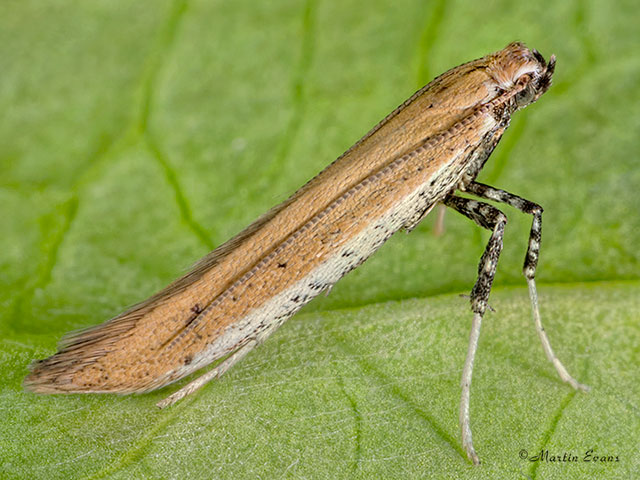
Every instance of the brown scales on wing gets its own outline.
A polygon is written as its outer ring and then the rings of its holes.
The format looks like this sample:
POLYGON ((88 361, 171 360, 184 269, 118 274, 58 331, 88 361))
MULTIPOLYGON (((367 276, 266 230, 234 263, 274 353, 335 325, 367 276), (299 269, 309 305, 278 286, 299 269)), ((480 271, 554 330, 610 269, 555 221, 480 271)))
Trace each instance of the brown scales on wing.
MULTIPOLYGON (((158 293, 120 315, 100 325, 63 338, 58 353, 31 366, 32 372, 24 381, 29 390, 41 393, 108 392, 125 393, 155 389, 169 381, 163 379, 168 367, 163 360, 164 349, 171 344, 171 340, 231 285, 334 199, 368 176, 430 137, 446 130, 466 116, 476 107, 496 97, 514 77, 516 71, 526 62, 536 63, 535 54, 520 44, 511 44, 502 51, 460 66, 440 76, 396 109, 351 148, 287 200, 269 211, 236 236, 206 256, 188 273, 158 293)), ((218 323, 209 327, 217 332, 237 319, 230 316, 219 317, 218 323)))

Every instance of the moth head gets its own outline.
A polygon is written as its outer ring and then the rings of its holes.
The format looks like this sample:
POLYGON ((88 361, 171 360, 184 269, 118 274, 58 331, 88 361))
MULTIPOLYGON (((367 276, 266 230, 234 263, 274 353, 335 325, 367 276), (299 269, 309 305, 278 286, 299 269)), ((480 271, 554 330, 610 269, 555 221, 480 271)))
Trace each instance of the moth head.
POLYGON ((489 62, 488 71, 492 79, 496 82, 496 86, 504 92, 515 91, 513 101, 515 109, 522 108, 536 101, 550 87, 555 66, 555 55, 551 56, 548 64, 537 50, 528 48, 523 43, 515 42, 510 44, 502 50, 493 54, 489 62))

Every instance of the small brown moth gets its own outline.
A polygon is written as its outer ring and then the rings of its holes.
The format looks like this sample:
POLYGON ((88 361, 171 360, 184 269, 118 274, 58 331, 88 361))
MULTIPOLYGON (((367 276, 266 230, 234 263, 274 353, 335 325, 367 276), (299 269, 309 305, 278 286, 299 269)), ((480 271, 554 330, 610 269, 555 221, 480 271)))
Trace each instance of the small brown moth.
POLYGON ((502 50, 454 68, 435 79, 392 112, 345 153, 286 200, 198 262, 191 271, 155 295, 101 325, 65 337, 57 354, 33 364, 25 382, 26 389, 40 393, 146 392, 170 384, 218 360, 223 360, 214 368, 157 405, 165 407, 220 376, 308 302, 366 260, 398 229, 410 231, 439 203, 452 208, 493 233, 479 264, 477 281, 471 292, 471 307, 474 314, 466 362, 463 369, 460 420, 463 447, 473 463, 479 463, 470 431, 469 397, 472 369, 481 325, 502 246, 506 217, 500 210, 486 203, 457 196, 456 190, 512 206, 533 217, 524 270, 530 294, 535 324, 546 354, 563 380, 577 389, 588 389, 572 378, 552 350, 540 320, 534 279, 541 235, 541 206, 515 195, 474 181, 504 132, 514 112, 536 101, 550 86, 555 64, 554 55, 547 64, 542 56, 521 43, 512 43, 502 50))

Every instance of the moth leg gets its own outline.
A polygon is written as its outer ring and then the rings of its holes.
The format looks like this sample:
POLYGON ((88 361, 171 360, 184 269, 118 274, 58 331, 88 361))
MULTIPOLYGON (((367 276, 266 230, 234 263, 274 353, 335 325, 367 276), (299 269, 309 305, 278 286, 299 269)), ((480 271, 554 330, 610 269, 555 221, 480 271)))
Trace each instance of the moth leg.
POLYGON ((473 182, 466 187, 466 191, 483 198, 507 204, 523 212, 533 216, 528 247, 524 263, 523 272, 527 281, 535 325, 544 350, 547 357, 554 365, 561 379, 565 382, 570 384, 573 388, 585 391, 589 390, 588 386, 580 383, 573 378, 555 354, 542 324, 539 309, 536 286, 534 278, 538 261, 541 236, 542 206, 505 191, 479 183, 473 182))
POLYGON ((429 214, 436 204, 428 205, 425 209, 418 212, 410 219, 406 223, 403 228, 407 234, 412 232, 423 219, 429 214))
POLYGON ((506 216, 498 209, 488 204, 465 198, 449 195, 444 200, 445 205, 454 209, 474 221, 482 227, 492 231, 491 237, 480 260, 478 268, 478 278, 471 292, 471 306, 474 314, 467 354, 464 366, 461 383, 462 388, 459 419, 462 437, 462 445, 469 459, 477 466, 480 462, 473 446, 470 424, 470 412, 469 408, 470 396, 470 389, 474 360, 477 349, 482 319, 488 305, 488 300, 503 242, 504 229, 507 222, 506 216))
POLYGON ((437 211, 437 216, 434 224, 433 235, 438 237, 444 234, 445 229, 444 218, 445 220, 446 205, 439 205, 437 211))
POLYGON ((188 384, 165 399, 157 403, 156 406, 162 409, 173 404, 192 393, 197 391, 210 381, 220 377, 232 366, 246 356, 258 343, 256 340, 251 340, 236 351, 213 369, 200 376, 188 384))
MULTIPOLYGON (((428 205, 424 210, 418 212, 410 219, 406 223, 403 228, 407 234, 412 232, 423 219, 432 211, 436 204, 428 205)), ((433 230, 433 236, 441 236, 444 232, 444 216, 446 209, 445 205, 439 204, 437 207, 437 215, 433 230)))

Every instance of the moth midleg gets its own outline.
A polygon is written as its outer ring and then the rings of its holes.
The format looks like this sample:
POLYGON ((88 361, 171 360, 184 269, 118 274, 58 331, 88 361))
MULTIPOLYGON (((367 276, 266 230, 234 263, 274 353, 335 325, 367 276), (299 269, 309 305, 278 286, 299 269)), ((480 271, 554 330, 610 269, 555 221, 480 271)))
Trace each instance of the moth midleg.
POLYGON ((474 360, 477 349, 482 319, 488 305, 488 298, 495 275, 498 260, 502 249, 504 230, 507 220, 506 216, 498 209, 488 204, 470 199, 449 195, 444 199, 444 204, 454 209, 474 221, 482 227, 492 231, 491 236, 479 263, 477 280, 471 292, 471 306, 474 313, 467 354, 463 370, 461 384, 462 388, 459 419, 462 437, 462 445, 469 459, 476 465, 480 463, 478 456, 473 446, 469 412, 470 390, 474 360))
POLYGON ((157 407, 164 408, 173 404, 185 397, 195 392, 211 381, 222 376, 229 368, 246 356, 258 343, 257 341, 252 339, 219 364, 214 368, 192 381, 188 384, 168 397, 156 404, 157 407))
POLYGON ((539 255, 541 237, 542 209, 540 205, 508 192, 480 183, 473 182, 466 186, 466 191, 477 196, 510 205, 524 213, 531 214, 533 217, 528 246, 523 268, 523 273, 527 281, 532 307, 533 319, 546 356, 553 364, 562 380, 570 384, 573 388, 588 391, 589 387, 580 383, 573 378, 555 354, 542 324, 539 309, 535 276, 539 255))

